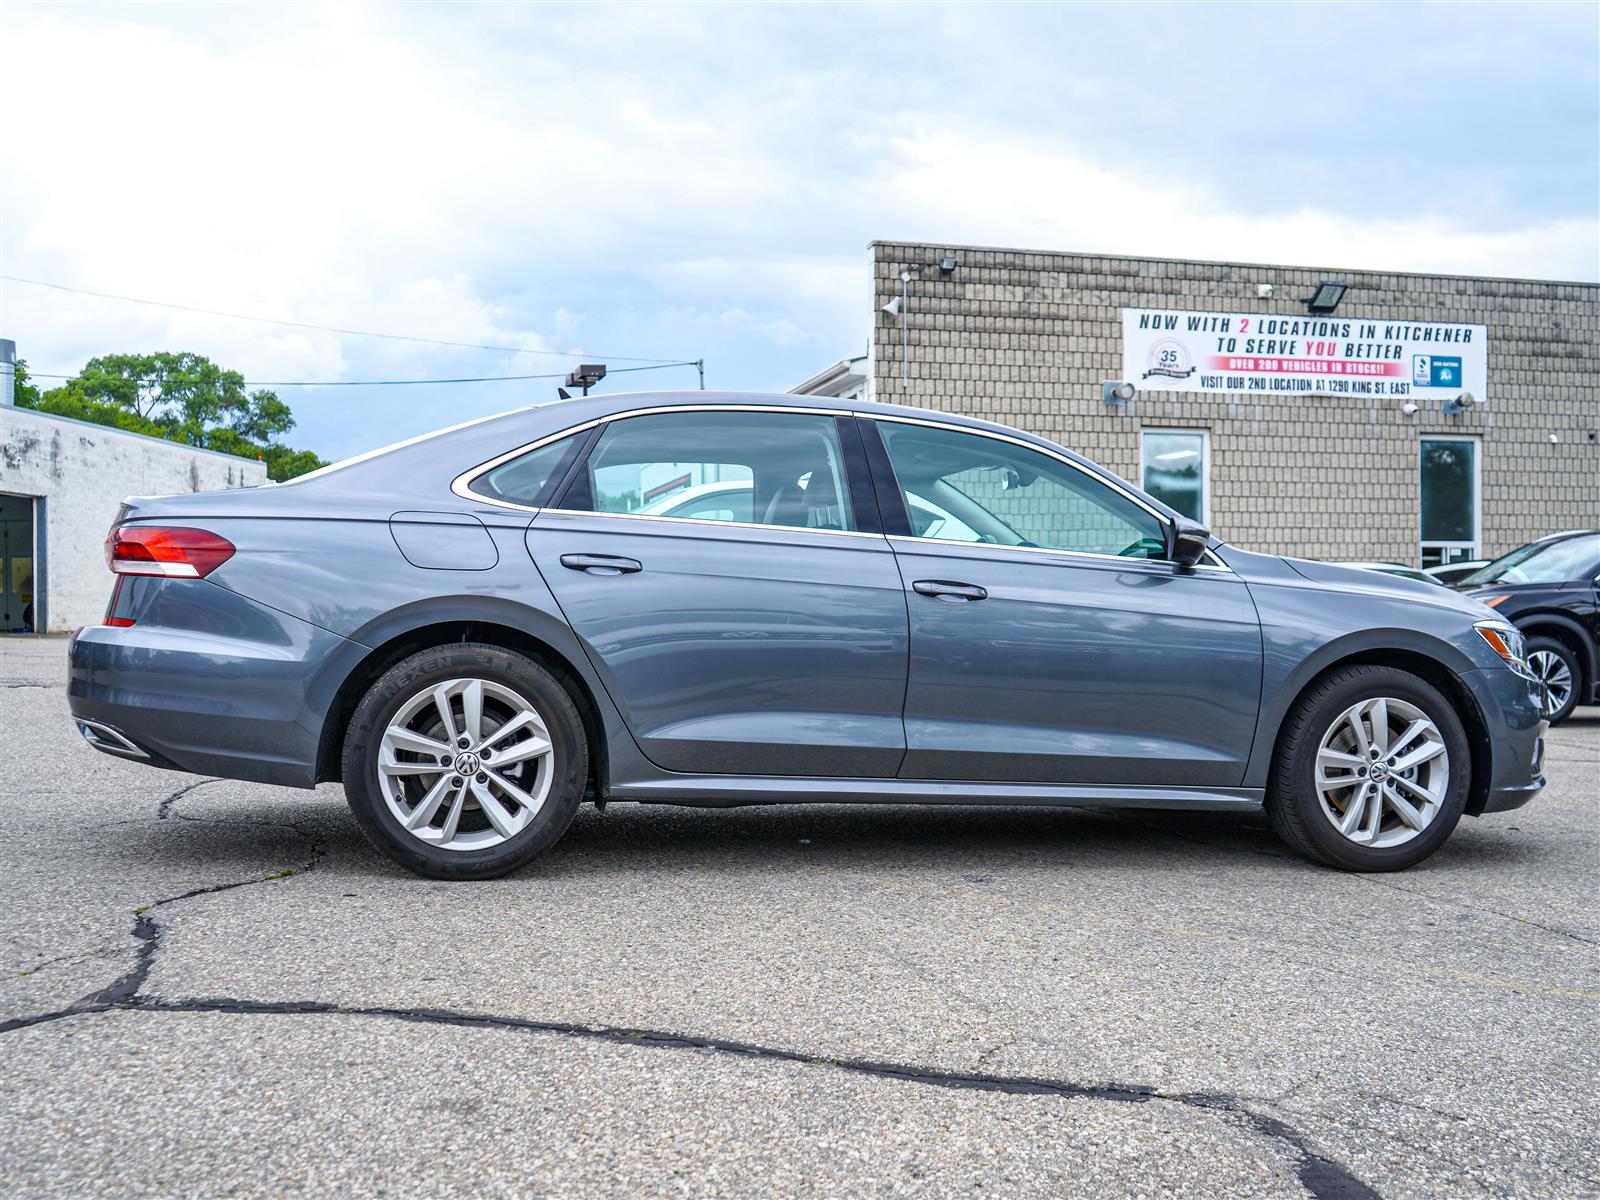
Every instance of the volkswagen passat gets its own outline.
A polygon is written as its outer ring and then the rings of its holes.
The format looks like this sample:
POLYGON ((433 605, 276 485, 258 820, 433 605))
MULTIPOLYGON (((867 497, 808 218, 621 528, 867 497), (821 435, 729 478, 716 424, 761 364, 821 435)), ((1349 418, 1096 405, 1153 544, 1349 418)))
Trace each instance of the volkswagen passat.
POLYGON ((82 734, 100 750, 161 767, 302 787, 341 779, 356 819, 378 848, 417 873, 453 879, 493 876, 521 866, 559 840, 583 799, 718 806, 802 801, 1088 805, 1268 813, 1275 831, 1306 857, 1357 871, 1405 868, 1437 850, 1460 819, 1521 806, 1541 787, 1542 705, 1516 629, 1485 606, 1436 585, 1236 549, 1101 467, 1043 439, 990 423, 904 407, 805 398, 694 393, 595 397, 527 408, 369 454, 278 486, 127 501, 106 544, 115 587, 104 623, 71 641, 71 709, 82 734))

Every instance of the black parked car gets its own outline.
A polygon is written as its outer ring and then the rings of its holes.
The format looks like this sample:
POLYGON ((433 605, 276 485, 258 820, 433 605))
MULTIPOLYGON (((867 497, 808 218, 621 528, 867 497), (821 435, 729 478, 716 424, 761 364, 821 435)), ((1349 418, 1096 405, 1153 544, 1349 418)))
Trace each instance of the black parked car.
POLYGON ((1516 624, 1527 636, 1527 662, 1546 685, 1548 718, 1553 724, 1567 718, 1578 704, 1600 703, 1600 531, 1571 531, 1542 538, 1499 557, 1456 585, 1516 624))

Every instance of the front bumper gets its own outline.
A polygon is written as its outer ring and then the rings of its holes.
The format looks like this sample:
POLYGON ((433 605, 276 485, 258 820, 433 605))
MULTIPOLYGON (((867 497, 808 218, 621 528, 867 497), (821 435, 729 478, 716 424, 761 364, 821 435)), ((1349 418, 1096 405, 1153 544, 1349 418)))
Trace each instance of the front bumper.
POLYGON ((151 605, 132 628, 93 626, 79 630, 69 642, 69 708, 81 734, 96 748, 122 758, 186 772, 301 787, 313 787, 324 717, 330 706, 343 660, 359 658, 366 650, 342 637, 199 580, 163 581, 167 608, 151 605), (181 613, 205 612, 206 630, 161 622, 181 613), (195 590, 200 605, 173 606, 184 590, 195 590))
POLYGON ((1506 668, 1497 667, 1464 672, 1460 677, 1471 692, 1484 721, 1487 745, 1481 748, 1485 753, 1473 755, 1475 768, 1488 764, 1487 786, 1468 803, 1467 812, 1472 815, 1507 811, 1527 805, 1545 785, 1542 769, 1544 738, 1549 726, 1544 717, 1539 685, 1506 668))

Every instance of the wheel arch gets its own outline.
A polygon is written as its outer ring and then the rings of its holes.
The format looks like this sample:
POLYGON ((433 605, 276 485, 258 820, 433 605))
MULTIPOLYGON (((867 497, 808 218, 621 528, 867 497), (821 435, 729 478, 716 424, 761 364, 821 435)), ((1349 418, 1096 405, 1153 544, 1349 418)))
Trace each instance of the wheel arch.
POLYGON ((1584 684, 1591 687, 1600 675, 1600 656, 1578 621, 1563 613, 1546 610, 1538 610, 1512 619, 1524 635, 1553 637, 1567 645, 1576 653, 1584 673, 1584 684))
POLYGON ((513 604, 455 608, 446 603, 428 603, 374 620, 353 639, 368 650, 348 668, 334 689, 321 725, 315 775, 316 783, 341 781, 344 736, 355 710, 371 685, 395 664, 417 652, 446 645, 473 642, 494 645, 527 656, 551 672, 566 687, 580 713, 589 745, 590 783, 596 795, 604 795, 609 776, 609 710, 602 707, 602 692, 579 664, 584 662, 581 647, 574 644, 569 630, 551 616, 513 604))
POLYGON ((1274 717, 1269 737, 1258 737, 1257 746, 1266 750, 1251 766, 1251 775, 1265 783, 1271 778, 1271 765, 1277 760, 1287 716, 1305 694, 1332 673, 1353 666, 1383 666, 1417 675, 1444 695, 1466 731, 1471 757, 1471 779, 1465 810, 1469 815, 1480 815, 1488 799, 1493 766, 1485 717, 1475 697, 1457 672, 1475 667, 1464 654, 1445 643, 1429 638, 1368 640, 1359 636, 1333 643, 1307 662, 1279 688, 1274 701, 1274 717))

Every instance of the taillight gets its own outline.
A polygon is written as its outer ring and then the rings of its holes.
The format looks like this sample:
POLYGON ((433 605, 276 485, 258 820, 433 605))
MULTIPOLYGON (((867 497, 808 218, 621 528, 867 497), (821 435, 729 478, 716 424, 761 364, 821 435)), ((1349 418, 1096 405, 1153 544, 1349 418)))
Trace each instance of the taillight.
POLYGON ((231 557, 235 551, 233 544, 218 535, 199 529, 184 527, 127 526, 114 529, 105 542, 107 564, 117 574, 203 578, 231 557))

